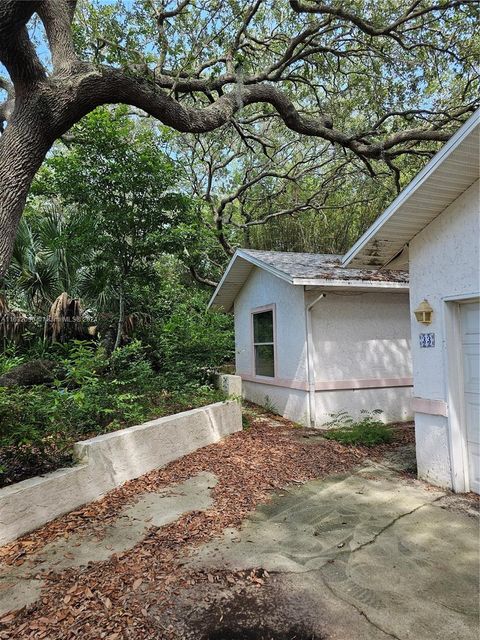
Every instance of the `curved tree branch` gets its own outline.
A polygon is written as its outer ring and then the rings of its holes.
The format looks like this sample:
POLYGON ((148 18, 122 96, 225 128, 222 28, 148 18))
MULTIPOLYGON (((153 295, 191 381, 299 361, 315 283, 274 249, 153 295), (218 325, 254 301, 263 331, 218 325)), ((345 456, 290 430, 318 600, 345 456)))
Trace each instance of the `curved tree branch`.
POLYGON ((0 61, 6 68, 13 84, 17 96, 21 95, 28 87, 32 87, 38 81, 45 78, 46 74, 28 35, 26 24, 42 4, 40 0, 32 0, 19 2, 15 0, 4 0, 0 5, 0 61))
POLYGON ((189 269, 190 273, 194 279, 196 281, 201 284, 206 285, 212 288, 216 288, 218 284, 218 282, 216 282, 208 278, 201 276, 193 266, 190 266, 189 269))
POLYGON ((245 86, 224 94, 212 103, 200 108, 184 105, 146 81, 134 78, 116 69, 104 67, 100 73, 93 73, 84 79, 82 95, 87 91, 91 95, 91 88, 95 87, 96 94, 91 96, 95 106, 110 102, 125 102, 142 109, 165 124, 181 132, 202 133, 217 129, 231 120, 233 116, 245 106, 260 103, 270 104, 277 112, 287 127, 296 132, 305 135, 319 137, 350 150, 360 157, 381 160, 389 149, 409 141, 447 141, 452 134, 452 131, 438 130, 432 127, 408 129, 394 133, 381 140, 367 144, 332 127, 331 118, 321 113, 317 117, 305 116, 298 111, 288 96, 271 84, 259 84, 251 86, 245 86))
POLYGON ((52 57, 53 66, 56 73, 70 69, 78 60, 75 53, 71 27, 76 4, 76 0, 43 0, 38 10, 38 14, 44 25, 52 57))
POLYGON ((331 6, 317 0, 307 3, 300 0, 290 0, 290 4, 293 10, 299 13, 322 14, 329 15, 349 21, 366 34, 372 36, 386 36, 390 35, 402 25, 408 22, 412 22, 417 18, 436 11, 443 11, 468 4, 477 4, 477 0, 452 0, 448 2, 442 2, 419 8, 415 10, 413 9, 419 4, 416 0, 411 7, 406 10, 403 15, 396 20, 388 24, 381 27, 377 27, 371 22, 363 19, 358 15, 342 6, 331 6))

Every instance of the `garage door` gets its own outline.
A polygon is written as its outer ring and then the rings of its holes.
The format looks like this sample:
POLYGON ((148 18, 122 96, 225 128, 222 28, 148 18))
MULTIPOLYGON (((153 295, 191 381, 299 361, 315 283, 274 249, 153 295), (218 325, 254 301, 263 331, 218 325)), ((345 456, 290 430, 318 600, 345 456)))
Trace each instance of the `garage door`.
POLYGON ((468 461, 469 469, 469 480, 470 490, 480 494, 480 307, 479 302, 460 304, 461 320, 461 334, 463 357, 464 381, 464 395, 468 461))

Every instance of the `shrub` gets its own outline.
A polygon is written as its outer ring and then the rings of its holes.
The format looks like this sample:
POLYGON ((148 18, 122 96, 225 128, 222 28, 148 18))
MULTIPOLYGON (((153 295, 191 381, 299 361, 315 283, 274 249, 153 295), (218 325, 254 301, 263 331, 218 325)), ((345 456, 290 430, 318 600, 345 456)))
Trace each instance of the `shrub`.
POLYGON ((0 355, 0 376, 6 373, 15 367, 23 363, 24 360, 25 359, 11 351, 11 354, 7 352, 0 355))
MULTIPOLYGON (((72 463, 72 447, 74 442, 83 438, 123 428, 157 417, 197 407, 224 399, 224 393, 208 386, 190 382, 168 390, 164 386, 164 380, 154 372, 142 344, 136 340, 108 355, 93 343, 75 342, 54 347, 58 364, 58 377, 51 386, 18 387, 0 388, 0 486, 72 463)), ((4 362, 4 370, 19 362, 12 355, 12 362, 4 362)))
POLYGON ((183 303, 178 305, 170 317, 163 325, 158 341, 158 346, 160 354, 160 368, 165 385, 168 389, 178 389, 186 385, 196 385, 204 383, 210 370, 221 365, 225 360, 233 358, 234 352, 233 327, 232 320, 227 314, 195 308, 192 304, 183 303))
POLYGON ((331 420, 323 426, 329 428, 323 434, 324 438, 335 440, 343 444, 352 445, 357 445, 374 446, 379 444, 391 442, 393 435, 392 430, 386 425, 382 421, 378 420, 378 415, 383 412, 379 408, 372 411, 362 410, 360 419, 356 420, 349 415, 346 411, 342 411, 335 414, 331 414, 331 420))
POLYGON ((149 410, 155 390, 155 377, 150 364, 146 358, 141 343, 134 340, 132 343, 115 351, 108 357, 102 349, 94 350, 92 346, 81 342, 72 346, 63 362, 65 373, 65 380, 58 383, 58 395, 56 405, 56 413, 59 418, 70 424, 77 435, 110 431, 142 421, 149 415, 149 410))
POLYGON ((72 439, 69 424, 60 418, 56 407, 58 399, 56 391, 43 386, 28 388, 0 388, 0 485, 70 464, 72 439))

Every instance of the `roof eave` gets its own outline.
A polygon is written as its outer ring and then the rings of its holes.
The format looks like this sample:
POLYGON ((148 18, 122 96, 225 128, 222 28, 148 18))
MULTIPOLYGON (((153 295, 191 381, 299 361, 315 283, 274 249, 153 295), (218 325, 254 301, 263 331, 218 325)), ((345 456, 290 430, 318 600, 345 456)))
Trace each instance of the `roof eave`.
MULTIPOLYGON (((217 298, 222 286, 226 279, 232 268, 238 253, 237 250, 232 257, 223 275, 213 293, 211 297, 207 306, 208 311, 211 307, 222 308, 220 307, 216 307, 215 302, 216 298, 217 298)), ((226 310, 227 312, 230 310, 226 310)))
POLYGON ((358 280, 328 279, 318 279, 294 278, 292 284, 297 285, 310 286, 326 288, 346 288, 357 289, 361 288, 375 290, 388 290, 386 289, 409 292, 409 283, 386 281, 358 280))
MULTIPOLYGON (((233 307, 234 300, 229 304, 228 308, 221 304, 217 304, 216 301, 224 284, 228 279, 228 277, 234 267, 235 263, 239 258, 244 260, 257 267, 262 269, 279 278, 291 284, 293 283, 292 278, 287 274, 264 262, 245 252, 241 249, 237 249, 231 259, 207 306, 207 309, 215 308, 229 313, 233 307)), ((242 287, 246 280, 241 285, 242 287)))
POLYGON ((477 109, 474 113, 437 153, 397 197, 384 212, 359 239, 344 256, 342 260, 342 265, 347 266, 354 260, 370 241, 374 239, 378 232, 384 225, 410 198, 447 158, 470 133, 478 126, 480 119, 480 109, 477 109))

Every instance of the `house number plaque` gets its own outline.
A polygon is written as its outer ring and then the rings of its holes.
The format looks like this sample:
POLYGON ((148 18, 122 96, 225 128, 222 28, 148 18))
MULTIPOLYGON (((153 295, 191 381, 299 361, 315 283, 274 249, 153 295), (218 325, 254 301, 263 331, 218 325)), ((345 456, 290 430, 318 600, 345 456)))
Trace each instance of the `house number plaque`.
POLYGON ((419 336, 420 348, 430 348, 435 347, 435 334, 433 333, 420 333, 419 336))

